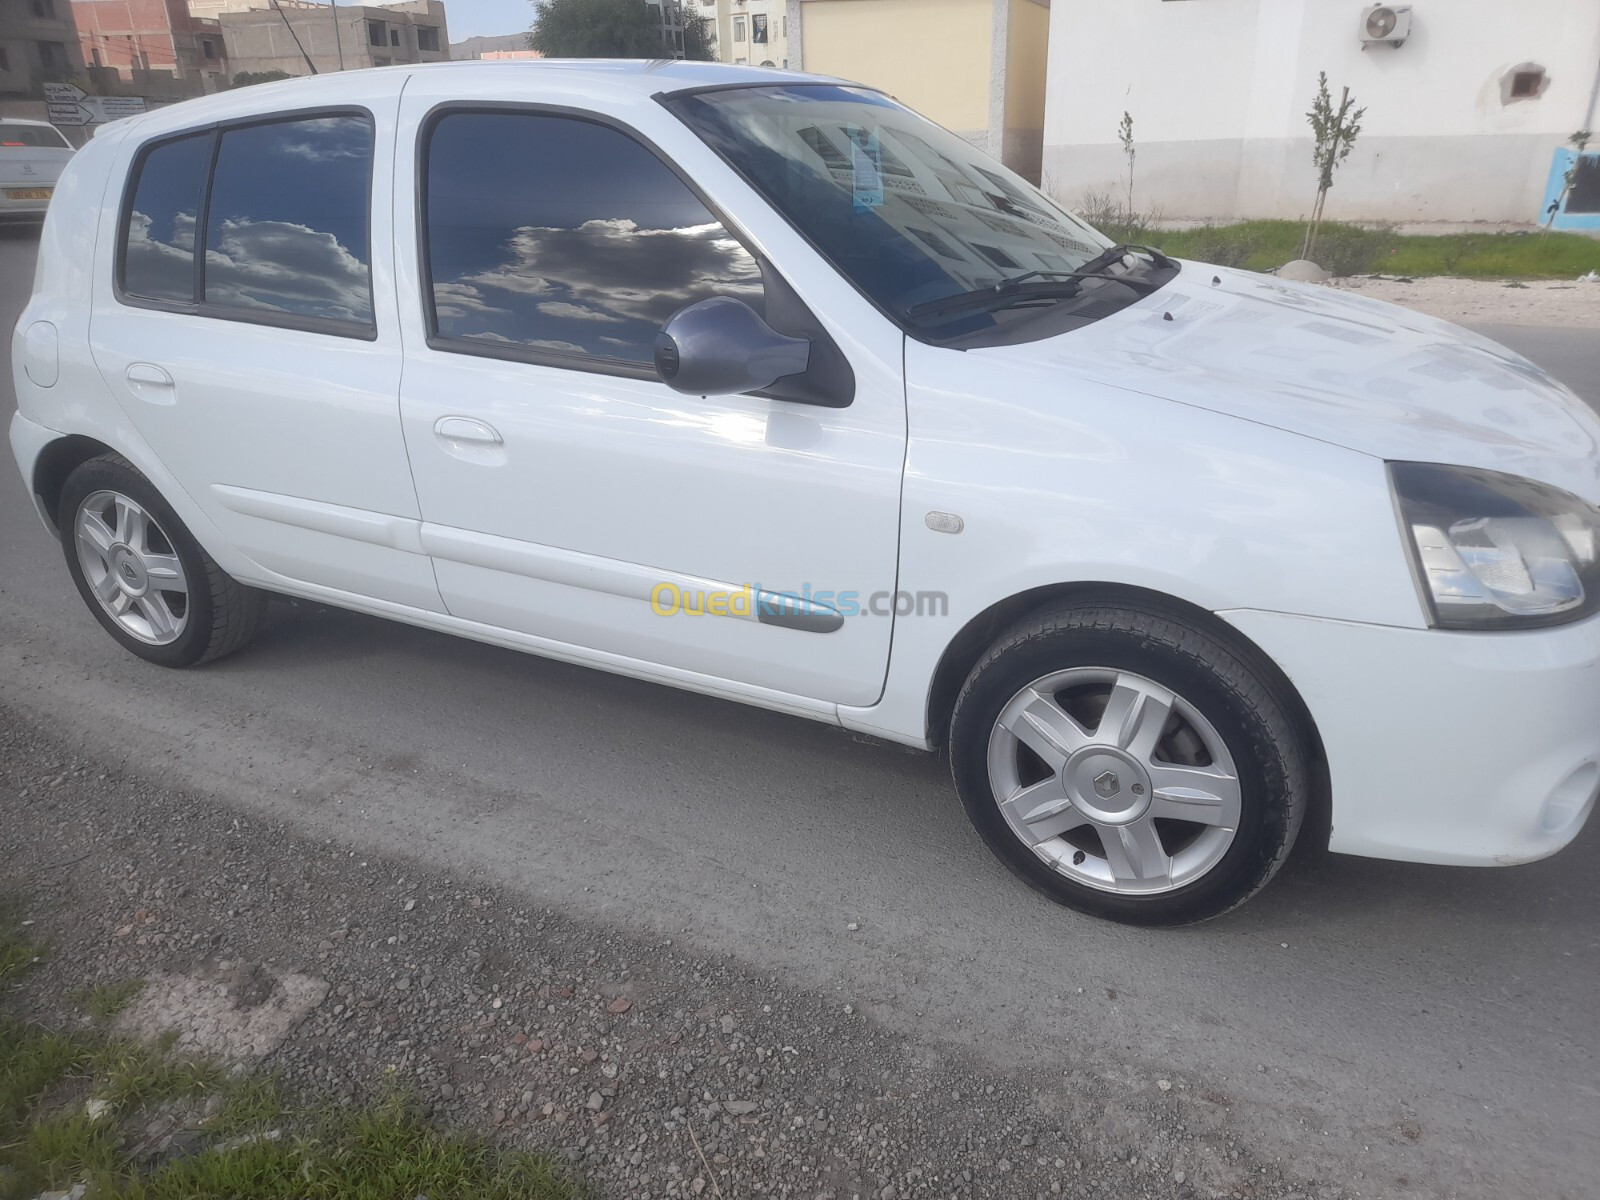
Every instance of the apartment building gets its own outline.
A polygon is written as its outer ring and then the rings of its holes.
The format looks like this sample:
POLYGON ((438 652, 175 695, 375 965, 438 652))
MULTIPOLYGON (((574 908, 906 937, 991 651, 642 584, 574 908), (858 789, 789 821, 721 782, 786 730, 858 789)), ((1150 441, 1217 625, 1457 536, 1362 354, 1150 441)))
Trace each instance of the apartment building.
POLYGON ((73 0, 71 7, 84 63, 91 68, 114 68, 122 79, 132 81, 136 72, 166 72, 178 79, 199 80, 204 91, 227 85, 230 75, 224 41, 218 20, 193 17, 186 0, 73 0))
POLYGON ((438 0, 410 0, 385 6, 337 6, 281 3, 277 8, 220 12, 219 19, 227 46, 230 67, 235 73, 281 71, 294 75, 310 74, 310 62, 318 73, 404 63, 422 63, 449 59, 449 47, 445 5, 438 0))
POLYGON ((0 97, 39 99, 42 95, 41 83, 61 81, 81 72, 84 64, 69 0, 0 0, 0 97))
POLYGON ((718 58, 724 62, 783 68, 789 66, 789 0, 699 0, 703 8, 714 11, 718 58))

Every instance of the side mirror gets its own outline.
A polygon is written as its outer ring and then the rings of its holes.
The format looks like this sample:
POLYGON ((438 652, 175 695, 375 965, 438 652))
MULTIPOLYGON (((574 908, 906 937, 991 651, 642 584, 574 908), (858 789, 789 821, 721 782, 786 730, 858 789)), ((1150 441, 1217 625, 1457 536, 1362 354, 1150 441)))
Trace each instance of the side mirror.
POLYGON ((678 392, 697 395, 725 395, 749 393, 767 389, 783 377, 800 374, 808 369, 811 353, 810 340, 777 334, 747 303, 728 297, 716 297, 685 307, 673 316, 658 334, 654 345, 654 363, 661 380, 678 392))

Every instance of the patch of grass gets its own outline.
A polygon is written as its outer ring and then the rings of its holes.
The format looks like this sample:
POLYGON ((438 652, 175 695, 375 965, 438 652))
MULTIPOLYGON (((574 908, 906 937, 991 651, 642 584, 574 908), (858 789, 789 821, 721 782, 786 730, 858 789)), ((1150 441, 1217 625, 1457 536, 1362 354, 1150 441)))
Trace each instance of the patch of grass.
POLYGON ((27 936, 15 906, 7 902, 0 901, 0 992, 15 984, 26 971, 42 958, 43 950, 27 936))
POLYGON ((290 1108, 290 1101, 281 1082, 272 1076, 248 1076, 230 1082, 224 1090, 221 1108, 207 1123, 207 1129, 221 1137, 227 1138, 264 1130, 282 1121, 290 1108))
MULTIPOLYGON (((1339 266, 1394 275, 1424 276, 1439 275, 1493 279, 1571 279, 1600 268, 1600 240, 1573 233, 1498 233, 1413 236, 1329 222, 1322 227, 1316 259, 1339 254, 1342 242, 1358 247, 1355 263, 1341 257, 1339 266), (1366 246, 1377 251, 1365 262, 1366 246)), ((1207 249, 1248 246, 1242 262, 1223 262, 1265 272, 1298 257, 1304 233, 1303 222, 1264 220, 1182 230, 1147 230, 1143 239, 1169 253, 1202 261, 1217 261, 1207 257, 1207 249)), ((1326 269, 1335 269, 1330 262, 1320 262, 1326 269)))
POLYGON ((213 1062, 171 1056, 167 1045, 148 1046, 140 1043, 118 1040, 104 1043, 91 1053, 87 1067, 95 1078, 95 1094, 121 1112, 167 1101, 195 1096, 219 1090, 226 1075, 221 1066, 213 1062))
MULTIPOLYGON (((220 1064, 174 1056, 172 1036, 149 1046, 107 1037, 99 1030, 60 1034, 0 1013, 0 1200, 22 1200, 84 1181, 93 1200, 190 1200, 221 1196, 235 1200, 395 1200, 423 1195, 491 1200, 578 1200, 587 1194, 552 1156, 497 1149, 479 1134, 440 1130, 427 1122, 413 1100, 394 1090, 365 1108, 292 1104, 276 1079, 230 1078, 220 1064), (154 1166, 130 1156, 154 1110, 181 1123, 187 1101, 208 1093, 223 1098, 215 1116, 190 1127, 202 1129, 210 1147, 154 1166), (108 1111, 92 1121, 81 1103, 88 1093, 109 1103, 108 1111)), ((0 910, 0 964, 9 964, 0 980, 16 978, 39 956, 16 920, 0 910)), ((79 993, 79 1004, 106 1020, 133 998, 138 986, 120 984, 79 993)))
POLYGON ((0 1155, 0 1161, 9 1160, 10 1172, 7 1182, 0 1186, 0 1193, 26 1197, 34 1196, 45 1190, 65 1190, 76 1180, 113 1171, 117 1164, 122 1133, 113 1121, 91 1120, 81 1112, 44 1118, 28 1126, 18 1141, 7 1145, 0 1155))
POLYGON ((130 979, 114 983, 81 989, 74 997, 76 1003, 98 1021, 107 1022, 120 1015, 144 987, 144 979, 130 979))
POLYGON ((412 1102, 396 1093, 369 1107, 339 1112, 316 1120, 298 1132, 221 1151, 206 1152, 165 1165, 121 1194, 129 1200, 184 1200, 196 1196, 224 1195, 245 1200, 383 1200, 390 1197, 473 1197, 485 1200, 576 1200, 584 1193, 551 1158, 523 1152, 498 1150, 476 1135, 439 1131, 426 1123, 412 1102))

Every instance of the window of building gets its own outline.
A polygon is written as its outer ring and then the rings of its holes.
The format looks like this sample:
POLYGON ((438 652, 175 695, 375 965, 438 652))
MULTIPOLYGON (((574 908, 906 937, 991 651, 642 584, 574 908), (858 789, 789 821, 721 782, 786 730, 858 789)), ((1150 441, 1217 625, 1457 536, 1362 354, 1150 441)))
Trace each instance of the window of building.
POLYGON ((392 59, 388 57, 374 55, 372 61, 374 67, 391 65, 392 59))
POLYGON ((369 20, 367 24, 369 45, 376 46, 382 46, 387 44, 387 40, 384 22, 377 20, 369 20))
POLYGON ((204 59, 213 60, 217 57, 214 42, 209 39, 202 39, 201 44, 204 59))
POLYGON ((68 63, 65 45, 58 42, 42 41, 37 44, 41 64, 46 70, 57 71, 67 69, 68 63))
POLYGON ((732 20, 733 42, 744 42, 747 40, 746 31, 746 19, 742 16, 734 16, 732 20))
POLYGON ((418 50, 424 52, 436 52, 440 51, 439 31, 436 27, 416 26, 416 33, 418 50))
POLYGON ((229 127, 161 142, 142 154, 124 219, 120 271, 122 292, 132 297, 189 306, 204 315, 228 315, 269 324, 368 334, 373 326, 368 237, 373 129, 367 117, 320 116, 229 127))
POLYGON ((432 330, 453 348, 602 372, 650 377, 654 339, 661 325, 682 306, 714 296, 736 296, 762 307, 761 270, 752 255, 654 153, 615 128, 579 119, 520 112, 451 112, 434 123, 426 147, 424 213, 432 330))
POLYGON ((5 47, 0 47, 0 71, 5 71, 9 72, 11 68, 8 52, 5 47))
POLYGON ((1528 98, 1537 96, 1542 89, 1545 76, 1542 70, 1516 71, 1512 77, 1511 94, 1513 98, 1528 98))
POLYGON ((768 44, 768 18, 766 14, 751 14, 751 39, 753 43, 762 44, 768 44))
POLYGON ((31 10, 34 17, 41 19, 54 19, 55 15, 53 0, 31 0, 31 10))
POLYGON ((205 176, 209 163, 213 135, 202 133, 162 143, 145 153, 137 169, 131 201, 124 219, 122 247, 121 286, 126 293, 148 299, 192 303, 195 298, 195 234, 205 176))
POLYGON ((392 47, 399 47, 401 43, 399 28, 389 30, 389 45, 392 47))
POLYGON ((948 242, 933 231, 907 225, 907 230, 931 249, 943 257, 957 261, 964 261, 962 256, 948 242))
POLYGON ((92 65, 96 67, 103 66, 101 51, 95 47, 91 52, 92 65))

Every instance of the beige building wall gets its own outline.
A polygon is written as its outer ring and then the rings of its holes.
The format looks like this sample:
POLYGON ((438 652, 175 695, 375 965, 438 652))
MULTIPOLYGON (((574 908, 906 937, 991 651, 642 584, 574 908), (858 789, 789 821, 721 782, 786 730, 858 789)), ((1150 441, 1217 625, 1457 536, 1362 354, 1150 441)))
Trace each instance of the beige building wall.
POLYGON ((1050 6, 1037 0, 1008 0, 1007 29, 1007 53, 1004 68, 1004 136, 1002 157, 1007 164, 1029 179, 1039 181, 1042 159, 1050 19, 1050 6))
POLYGON ((869 84, 885 91, 940 124, 975 140, 985 137, 990 125, 990 54, 992 31, 992 0, 808 0, 802 6, 805 70, 869 84))
POLYGON ((1028 178, 1038 181, 1042 148, 1050 0, 790 0, 790 67, 865 83, 882 90, 991 153, 1028 178))

